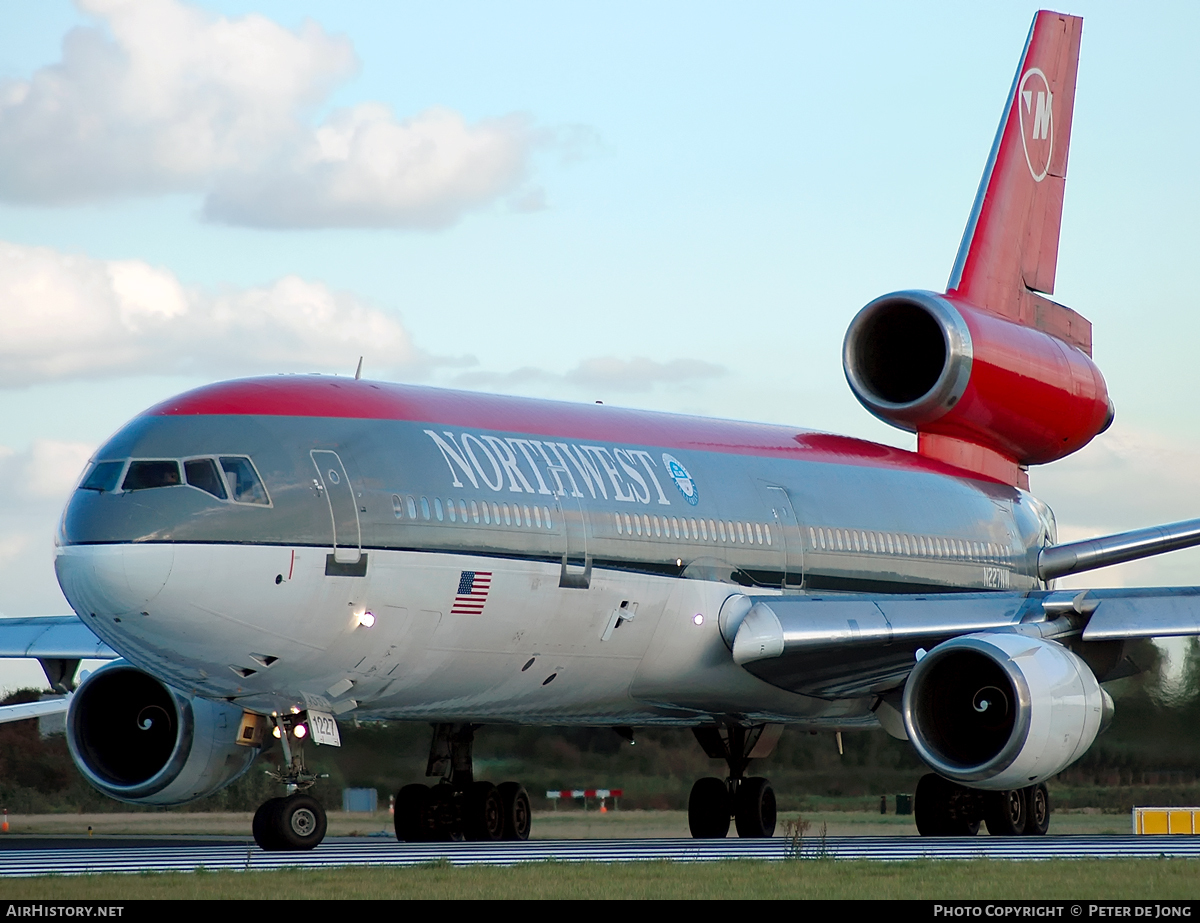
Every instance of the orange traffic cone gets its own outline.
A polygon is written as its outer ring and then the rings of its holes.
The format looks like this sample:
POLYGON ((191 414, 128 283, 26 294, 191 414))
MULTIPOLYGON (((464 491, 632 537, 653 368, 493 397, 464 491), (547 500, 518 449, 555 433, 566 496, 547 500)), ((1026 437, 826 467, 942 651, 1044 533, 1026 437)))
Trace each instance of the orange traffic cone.
POLYGON ((0 825, 0 833, 5 833, 9 832, 9 826, 7 809, 4 809, 3 814, 3 821, 0 825))

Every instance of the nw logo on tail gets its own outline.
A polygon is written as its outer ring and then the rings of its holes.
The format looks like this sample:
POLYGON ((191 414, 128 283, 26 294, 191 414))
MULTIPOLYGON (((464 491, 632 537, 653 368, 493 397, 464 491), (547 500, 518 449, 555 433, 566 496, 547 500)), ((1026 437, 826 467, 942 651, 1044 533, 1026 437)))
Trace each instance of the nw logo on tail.
POLYGON ((1053 118, 1052 109, 1053 97, 1044 73, 1039 68, 1032 68, 1023 75, 1019 85, 1018 106, 1022 141, 1028 166, 1035 182, 1041 182, 1047 174, 1053 148, 1053 118))

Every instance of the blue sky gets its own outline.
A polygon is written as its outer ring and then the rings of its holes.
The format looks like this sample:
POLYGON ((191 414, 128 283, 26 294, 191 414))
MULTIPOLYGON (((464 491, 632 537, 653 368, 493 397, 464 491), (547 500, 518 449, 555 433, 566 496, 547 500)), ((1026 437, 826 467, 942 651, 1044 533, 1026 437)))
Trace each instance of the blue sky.
MULTIPOLYGON (((821 4, 281 3, 0 2, 0 447, 0 609, 9 614, 66 611, 52 574, 50 543, 56 514, 89 452, 137 411, 171 394, 216 378, 285 370, 350 374, 362 353, 370 376, 789 423, 911 446, 911 437, 877 422, 854 402, 840 370, 840 342, 853 313, 878 294, 901 288, 943 288, 1034 7, 1021 4, 821 4), (432 138, 436 152, 415 175, 369 180, 373 166, 432 138), (374 153, 331 174, 325 157, 363 124, 375 131, 374 153)), ((1033 489, 1057 509, 1065 538, 1200 515, 1194 346, 1200 339, 1193 266, 1200 237, 1197 174, 1200 8, 1183 3, 1144 14, 1124 4, 1075 3, 1085 22, 1056 297, 1094 321, 1096 354, 1118 408, 1117 425, 1076 457, 1032 473, 1033 489)), ((1196 583, 1200 552, 1116 568, 1089 582, 1196 583)))

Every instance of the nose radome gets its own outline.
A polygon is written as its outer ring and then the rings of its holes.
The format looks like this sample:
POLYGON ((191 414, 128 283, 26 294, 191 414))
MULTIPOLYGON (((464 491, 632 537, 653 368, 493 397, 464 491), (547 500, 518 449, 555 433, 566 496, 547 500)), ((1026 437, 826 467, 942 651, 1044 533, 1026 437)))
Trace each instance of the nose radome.
POLYGON ((139 607, 149 603, 161 592, 171 573, 174 560, 174 545, 165 543, 126 545, 123 557, 125 576, 132 606, 139 607))
POLYGON ((102 612, 114 615, 142 611, 163 589, 171 573, 174 556, 173 544, 129 544, 68 546, 58 549, 56 568, 63 592, 76 611, 102 612))

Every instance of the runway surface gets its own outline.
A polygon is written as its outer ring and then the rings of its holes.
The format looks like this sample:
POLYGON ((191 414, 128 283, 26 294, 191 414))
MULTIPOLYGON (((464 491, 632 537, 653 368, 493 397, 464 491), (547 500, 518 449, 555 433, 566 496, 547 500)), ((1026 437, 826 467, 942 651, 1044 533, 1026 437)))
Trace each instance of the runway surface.
POLYGON ((806 838, 797 848, 789 839, 747 840, 696 840, 686 839, 530 841, 523 843, 398 843, 387 838, 330 838, 312 852, 263 852, 251 842, 235 844, 225 839, 218 843, 196 845, 196 841, 130 845, 131 837, 89 841, 87 847, 45 848, 46 837, 30 838, 34 848, 14 848, 15 837, 0 854, 0 877, 24 877, 33 875, 119 873, 209 870, 265 870, 289 867, 408 866, 444 861, 457 865, 505 865, 552 860, 567 862, 620 862, 665 860, 695 862, 741 859, 772 860, 823 858, 849 860, 981 859, 1036 860, 1071 858, 1200 858, 1200 836, 1143 836, 1113 837, 1048 836, 1040 837, 915 838, 911 837, 854 837, 806 838))

